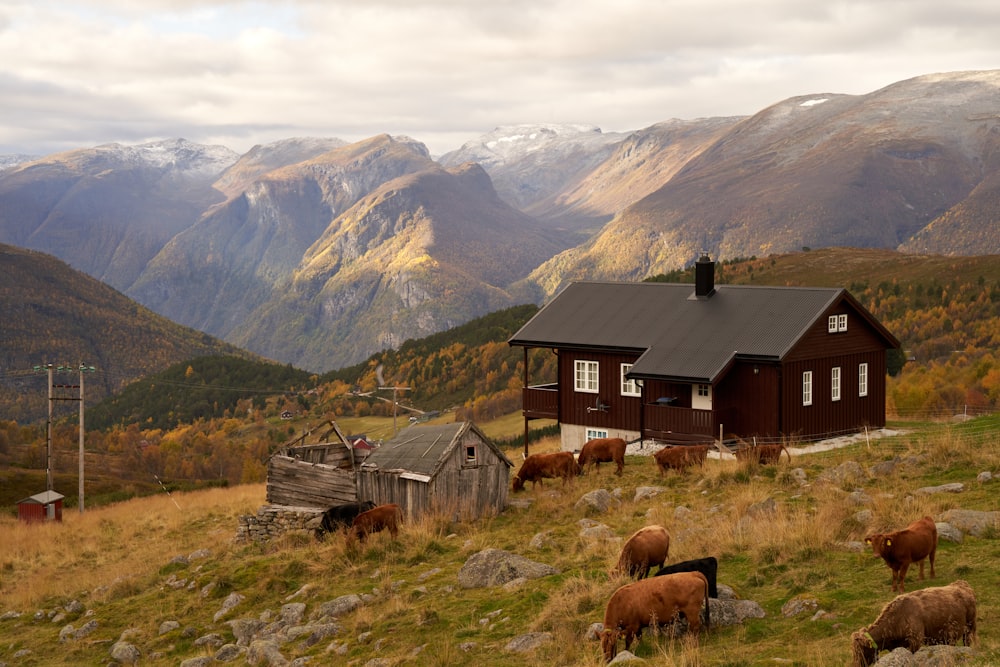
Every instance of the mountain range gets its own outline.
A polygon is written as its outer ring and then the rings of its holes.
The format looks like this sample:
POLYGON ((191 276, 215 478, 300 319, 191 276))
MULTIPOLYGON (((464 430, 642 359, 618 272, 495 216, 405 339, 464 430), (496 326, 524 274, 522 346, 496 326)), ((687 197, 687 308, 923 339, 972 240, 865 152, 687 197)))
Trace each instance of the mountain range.
POLYGON ((49 253, 171 320, 264 356, 318 372, 351 365, 377 352, 512 305, 544 302, 571 280, 636 280, 687 266, 703 252, 721 260, 836 245, 933 254, 1000 254, 996 220, 1000 211, 1000 70, 926 75, 862 95, 814 93, 783 100, 751 116, 669 120, 628 133, 609 133, 583 125, 520 125, 497 128, 438 158, 416 139, 381 135, 351 144, 335 138, 295 138, 255 147, 245 154, 177 139, 134 146, 111 144, 40 157, 0 156, 0 243, 49 253))

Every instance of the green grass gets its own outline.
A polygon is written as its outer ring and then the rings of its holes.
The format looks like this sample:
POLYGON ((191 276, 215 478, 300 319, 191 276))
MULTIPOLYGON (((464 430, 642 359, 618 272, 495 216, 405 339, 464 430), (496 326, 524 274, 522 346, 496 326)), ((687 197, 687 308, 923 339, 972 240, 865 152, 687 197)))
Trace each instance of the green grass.
MULTIPOLYGON (((303 535, 288 535, 265 545, 230 543, 236 528, 234 511, 213 506, 197 493, 177 495, 185 517, 174 518, 170 506, 136 515, 130 521, 148 523, 154 530, 128 524, 129 518, 109 517, 96 524, 102 546, 86 546, 93 560, 122 559, 106 585, 29 596, 23 588, 53 568, 87 568, 88 561, 68 539, 34 557, 0 551, 0 614, 9 609, 8 599, 23 600, 20 619, 0 621, 0 662, 28 665, 105 664, 111 643, 130 627, 148 665, 173 665, 205 653, 177 631, 160 637, 159 624, 168 619, 196 628, 195 638, 214 631, 233 641, 226 619, 275 617, 297 591, 308 616, 324 602, 349 593, 370 596, 361 608, 339 619, 337 634, 312 645, 296 640, 280 647, 285 658, 309 657, 311 664, 364 664, 378 656, 392 665, 602 665, 597 643, 584 638, 590 625, 603 619, 604 605, 620 582, 608 577, 621 545, 581 540, 579 520, 587 517, 605 524, 621 539, 648 522, 664 524, 672 535, 670 562, 712 554, 720 559, 719 581, 762 606, 768 616, 736 627, 713 627, 698 644, 645 634, 632 652, 656 665, 752 665, 772 663, 812 666, 849 664, 849 634, 872 621, 891 598, 888 567, 869 552, 852 552, 843 543, 862 540, 867 529, 899 525, 925 513, 936 515, 952 507, 995 510, 995 487, 974 483, 979 471, 1000 469, 995 422, 986 421, 988 429, 966 424, 930 433, 917 429, 893 438, 794 458, 791 466, 806 469, 810 484, 802 488, 790 478, 787 460, 775 469, 755 469, 709 459, 704 469, 660 477, 650 458, 629 456, 622 478, 602 468, 564 486, 555 481, 517 495, 533 503, 475 523, 455 523, 438 516, 405 527, 398 542, 380 534, 362 546, 349 546, 337 536, 320 543, 303 535), (457 573, 469 556, 487 547, 506 549, 557 567, 561 572, 512 590, 500 588, 465 590, 457 585, 457 573), (819 473, 852 459, 866 468, 894 457, 919 461, 888 476, 861 482, 861 489, 872 498, 873 525, 858 524, 846 497, 853 489, 816 483, 819 473), (58 642, 59 623, 31 620, 35 609, 52 609, 75 597, 93 610, 100 629, 86 641, 58 642), (582 494, 595 488, 621 489, 622 505, 603 515, 589 515, 573 506, 582 494), (524 656, 503 649, 513 637, 532 631, 551 632, 556 640, 524 656), (816 599, 826 616, 813 621, 810 614, 784 618, 781 607, 794 596, 816 599), (158 555, 136 565, 115 549, 138 539, 155 542, 158 555), (779 508, 773 517, 741 522, 749 506, 772 497, 779 508), (942 484, 945 479, 967 484, 962 494, 913 495, 915 489, 942 484), (234 591, 247 599, 222 621, 212 620, 224 599, 234 591), (211 544, 212 557, 185 563, 170 563, 172 556, 189 553, 202 544, 211 544), (535 551, 527 547, 532 535, 550 530, 551 546, 535 551), (655 499, 633 502, 637 486, 663 486, 655 499), (334 641, 348 646, 346 658, 326 652, 334 641), (14 651, 31 649, 29 657, 13 661, 14 651), (685 519, 674 513, 682 505, 692 513, 685 519), (170 579, 191 582, 178 588, 165 584, 170 579), (370 643, 357 641, 363 632, 372 632, 370 643)), ((1000 663, 1000 632, 991 621, 1000 611, 995 595, 1000 541, 967 537, 962 544, 940 543, 934 581, 919 581, 913 568, 906 581, 908 590, 965 578, 979 594, 980 665, 1000 663)), ((212 498, 240 489, 216 489, 212 498)))

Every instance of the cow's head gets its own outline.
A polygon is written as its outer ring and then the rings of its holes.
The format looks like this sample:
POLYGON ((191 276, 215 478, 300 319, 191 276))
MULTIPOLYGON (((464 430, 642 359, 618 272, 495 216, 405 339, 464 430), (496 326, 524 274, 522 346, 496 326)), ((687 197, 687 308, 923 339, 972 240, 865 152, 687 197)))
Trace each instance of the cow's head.
POLYGON ((513 479, 513 483, 512 487, 515 492, 524 489, 524 480, 519 476, 515 476, 513 479))
POLYGON ((851 638, 852 654, 854 667, 868 667, 876 663, 879 650, 876 642, 866 628, 862 628, 852 634, 851 638))
POLYGON ((865 538, 864 543, 871 548, 876 555, 881 555, 884 549, 892 546, 892 540, 890 536, 885 534, 872 534, 865 538))
POLYGON ((601 646, 604 657, 607 662, 610 662, 615 656, 617 652, 617 644, 619 632, 617 629, 604 629, 601 634, 601 646))

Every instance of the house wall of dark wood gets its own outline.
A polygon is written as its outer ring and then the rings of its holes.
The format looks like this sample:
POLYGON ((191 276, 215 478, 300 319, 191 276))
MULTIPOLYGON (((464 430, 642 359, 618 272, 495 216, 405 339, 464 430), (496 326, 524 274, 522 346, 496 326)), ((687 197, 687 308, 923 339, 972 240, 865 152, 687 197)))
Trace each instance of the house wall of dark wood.
POLYGON ((615 354, 563 349, 559 353, 560 422, 602 429, 624 429, 639 432, 643 399, 639 396, 623 396, 621 392, 621 363, 633 364, 638 355, 615 354), (575 392, 575 364, 577 360, 594 361, 598 362, 598 393, 575 392), (606 410, 596 409, 600 403, 608 406, 606 410))
POLYGON ((736 436, 746 439, 756 436, 771 437, 780 435, 779 393, 780 389, 780 371, 778 365, 746 362, 737 362, 713 390, 713 402, 717 428, 721 425, 724 437, 736 436))
POLYGON ((781 431, 785 434, 810 436, 851 431, 863 427, 880 428, 885 425, 886 353, 883 340, 865 319, 844 301, 832 308, 826 315, 844 313, 848 315, 847 331, 828 332, 826 316, 822 317, 787 356, 783 371, 782 420, 781 431), (803 373, 812 371, 812 405, 803 405, 803 373), (859 396, 859 366, 867 363, 868 389, 866 396, 859 396), (835 366, 840 368, 840 400, 832 400, 832 370, 835 366))

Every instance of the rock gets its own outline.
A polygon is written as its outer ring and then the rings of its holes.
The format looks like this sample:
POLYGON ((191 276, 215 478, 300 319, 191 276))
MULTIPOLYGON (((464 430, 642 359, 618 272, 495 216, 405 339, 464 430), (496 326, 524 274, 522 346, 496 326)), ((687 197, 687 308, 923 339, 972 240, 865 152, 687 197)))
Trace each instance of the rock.
POLYGON ((944 522, 937 522, 936 525, 939 542, 942 540, 954 543, 961 544, 964 538, 963 533, 950 523, 944 522))
POLYGON ((70 614, 79 614, 84 612, 85 608, 83 604, 77 600, 73 600, 63 607, 65 611, 70 614))
POLYGON ((853 515, 855 521, 861 524, 866 524, 870 523, 874 515, 871 509, 865 509, 857 512, 853 515))
POLYGON ((993 478, 992 472, 987 471, 982 471, 977 476, 977 482, 980 484, 984 484, 990 482, 993 478))
POLYGON ((552 642, 554 638, 551 632, 535 632, 518 636, 511 640, 506 644, 505 649, 510 652, 522 653, 531 651, 542 645, 552 642))
POLYGON ((536 550, 541 550, 553 546, 554 542, 552 538, 552 530, 544 531, 533 536, 529 542, 529 548, 536 550))
POLYGON ((173 620, 168 620, 162 622, 159 627, 158 632, 159 635, 163 635, 180 628, 180 622, 173 620))
POLYGON ((812 598, 794 597, 781 606, 782 615, 786 617, 793 617, 805 612, 813 613, 818 610, 818 601, 812 598))
POLYGON ((603 623, 599 622, 595 622, 590 625, 587 630, 585 634, 585 639, 592 641, 596 641, 600 640, 603 629, 603 623))
POLYGON ((716 627, 742 624, 746 620, 752 618, 765 618, 766 614, 762 607, 756 602, 751 600, 728 600, 710 599, 711 626, 716 627))
POLYGON ((590 492, 581 497, 576 503, 574 507, 579 510, 593 511, 599 513, 605 513, 612 507, 620 507, 621 501, 616 498, 605 489, 599 489, 590 492))
POLYGON ((242 595, 234 592, 229 595, 223 602, 222 606, 219 611, 218 610, 214 616, 214 621, 218 622, 222 618, 242 602, 246 598, 242 595))
POLYGON ((134 665, 141 659, 141 651, 134 645, 126 641, 118 641, 111 646, 110 654, 112 659, 124 665, 134 665))
POLYGON ((926 487, 922 487, 913 492, 918 495, 929 495, 937 493, 960 493, 964 491, 964 484, 956 482, 936 486, 926 487))
POLYGON ((753 519, 767 519, 773 517, 777 511, 777 502, 772 498, 768 498, 764 500, 749 506, 743 516, 753 519))
POLYGON ((975 656, 975 651, 969 647, 939 645, 921 647, 917 653, 911 653, 908 649, 900 647, 883 656, 875 663, 875 667, 949 667, 966 662, 970 662, 975 656))
POLYGON ((952 525, 964 533, 979 537, 983 537, 989 530, 989 534, 996 534, 1000 517, 1000 511, 981 511, 957 509, 951 509, 941 514, 938 520, 952 525))
POLYGON ((242 655, 246 653, 246 648, 238 646, 235 644, 225 644, 216 651, 214 656, 214 660, 220 662, 227 662, 232 661, 238 658, 242 655))
POLYGON ((335 618, 353 611, 362 605, 362 600, 359 595, 349 594, 321 604, 315 615, 318 618, 335 618))
POLYGON ((201 636, 193 642, 193 646, 201 647, 206 646, 214 649, 223 645, 225 642, 221 635, 217 633, 211 633, 201 636))
POLYGON ((790 477, 797 482, 800 486, 804 486, 808 484, 808 480, 806 471, 801 468, 794 468, 789 473, 790 477))
POLYGON ((58 636, 60 642, 66 642, 74 638, 75 630, 74 626, 72 624, 68 624, 61 629, 58 636))
POLYGON ((471 556, 463 565, 458 574, 459 585, 464 588, 478 588, 502 585, 520 577, 533 579, 560 573, 557 569, 549 565, 532 561, 516 554, 498 549, 486 549, 471 556))
POLYGON ((855 485, 866 480, 867 475, 861 465, 854 461, 847 461, 835 467, 825 470, 818 475, 817 481, 843 486, 847 484, 855 485))
POLYGON ((616 656, 607 664, 612 665, 641 662, 646 662, 645 660, 635 655, 630 651, 626 650, 617 653, 616 656))
POLYGON ((850 504, 857 506, 871 505, 872 498, 862 490, 858 489, 848 494, 847 499, 850 504))
POLYGON ((202 656, 183 660, 180 664, 180 667, 210 667, 214 660, 213 657, 207 656, 202 656))
POLYGON ((580 538, 589 541, 597 542, 601 541, 618 539, 611 527, 601 524, 583 528, 580 533, 580 538))
POLYGON ((685 520, 692 516, 693 512, 688 508, 684 506, 677 506, 674 511, 674 519, 680 521, 685 520))
POLYGON ((304 615, 306 607, 305 603, 289 603, 282 605, 280 615, 282 621, 288 625, 296 625, 300 623, 304 615))
POLYGON ((252 665, 264 665, 267 667, 284 667, 290 663, 281 653, 277 642, 270 640, 254 640, 250 645, 247 651, 247 664, 252 665))
POLYGON ((633 500, 637 502, 653 498, 667 490, 666 487, 658 486, 641 486, 636 488, 633 500))

